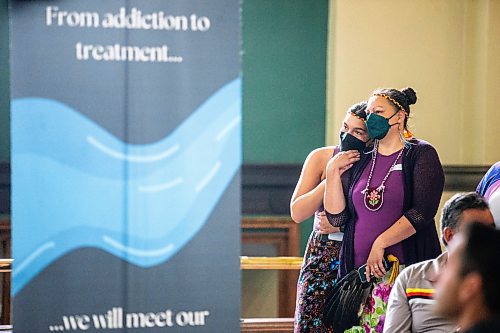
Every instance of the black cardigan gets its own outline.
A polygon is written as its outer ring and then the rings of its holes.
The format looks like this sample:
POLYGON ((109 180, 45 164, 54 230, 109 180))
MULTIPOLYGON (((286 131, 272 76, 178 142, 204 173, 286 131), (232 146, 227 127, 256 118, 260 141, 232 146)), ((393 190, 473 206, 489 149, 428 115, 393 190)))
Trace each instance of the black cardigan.
MULTIPOLYGON (((402 160, 404 180, 404 189, 403 214, 410 222, 417 232, 403 241, 403 247, 406 265, 437 257, 441 252, 434 219, 438 209, 444 185, 444 173, 437 153, 433 146, 422 140, 412 139, 410 149, 406 148, 402 160)), ((344 235, 340 259, 339 277, 343 276, 354 269, 354 223, 357 217, 352 201, 352 194, 354 186, 359 179, 364 169, 371 160, 371 154, 362 154, 360 161, 342 175, 343 190, 346 197, 347 206, 341 213, 333 214, 325 212, 330 223, 335 226, 344 226, 344 235)))

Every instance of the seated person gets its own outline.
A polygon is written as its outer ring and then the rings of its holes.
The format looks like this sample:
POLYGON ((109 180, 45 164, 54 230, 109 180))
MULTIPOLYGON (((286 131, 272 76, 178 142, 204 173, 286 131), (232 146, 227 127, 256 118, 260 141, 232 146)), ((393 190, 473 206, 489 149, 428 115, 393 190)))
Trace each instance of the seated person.
POLYGON ((485 197, 486 201, 488 201, 490 208, 497 226, 500 227, 500 160, 490 167, 490 168, 484 176, 478 185, 476 191, 477 192, 485 197))
POLYGON ((490 168, 483 177, 477 187, 475 191, 481 195, 488 201, 492 194, 497 191, 500 187, 500 161, 498 161, 490 167, 490 168))
POLYGON ((500 267, 498 263, 498 256, 500 252, 500 231, 491 229, 481 224, 472 223, 462 233, 458 234, 450 244, 449 249, 448 261, 445 269, 438 274, 435 294, 437 314, 443 317, 457 322, 461 333, 487 333, 500 332, 500 279, 500 267))
MULTIPOLYGON (((432 297, 434 291, 433 284, 439 268, 447 262, 447 251, 437 258, 412 265, 403 270, 397 279, 389 297, 387 313, 385 319, 384 332, 452 332, 455 327, 454 323, 449 320, 438 316, 433 313, 435 303, 432 297)), ((474 192, 457 194, 447 201, 443 208, 440 224, 443 244, 446 246, 454 236, 463 226, 477 221, 494 227, 493 218, 483 197, 474 192)))

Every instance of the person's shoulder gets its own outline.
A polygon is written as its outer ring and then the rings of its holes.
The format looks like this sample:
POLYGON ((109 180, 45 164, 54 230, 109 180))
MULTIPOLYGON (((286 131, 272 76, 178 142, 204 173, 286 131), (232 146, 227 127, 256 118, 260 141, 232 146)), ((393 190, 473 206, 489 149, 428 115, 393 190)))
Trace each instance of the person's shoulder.
POLYGON ((322 173, 326 165, 336 150, 336 146, 328 146, 317 148, 310 152, 306 159, 304 163, 304 167, 310 172, 318 173, 322 173))
POLYGON ((429 142, 422 139, 412 138, 409 142, 413 148, 417 149, 418 150, 424 150, 431 149, 435 150, 434 146, 430 143, 429 142))
POLYGON ((328 146, 320 147, 315 149, 310 153, 325 154, 333 154, 333 151, 336 149, 338 149, 338 145, 334 145, 336 146, 328 146))
POLYGON ((434 258, 436 259, 431 259, 416 263, 408 266, 404 268, 400 275, 404 276, 407 278, 413 277, 417 276, 422 277, 426 276, 428 270, 434 267, 438 258, 434 258))
POLYGON ((333 155, 335 151, 338 151, 338 146, 324 146, 326 147, 321 147, 317 148, 310 152, 308 157, 312 159, 320 159, 318 160, 330 159, 333 155))
POLYGON ((438 155, 437 151, 433 145, 425 140, 413 138, 414 139, 409 140, 410 145, 411 149, 410 147, 408 154, 411 156, 414 156, 415 158, 419 158, 421 157, 429 159, 434 159, 439 158, 438 155))
POLYGON ((486 173, 485 176, 486 177, 493 175, 495 176, 499 174, 500 174, 500 161, 498 161, 492 165, 491 166, 486 173))

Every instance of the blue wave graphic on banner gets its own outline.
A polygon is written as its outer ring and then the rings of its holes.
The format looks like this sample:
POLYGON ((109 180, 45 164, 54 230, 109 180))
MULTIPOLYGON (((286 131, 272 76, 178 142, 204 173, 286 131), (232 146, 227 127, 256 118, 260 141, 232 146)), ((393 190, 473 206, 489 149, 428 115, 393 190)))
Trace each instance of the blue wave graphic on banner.
POLYGON ((202 227, 240 167, 241 161, 241 80, 237 79, 216 92, 173 132, 159 142, 141 145, 127 144, 119 140, 101 127, 69 107, 54 100, 35 98, 16 99, 12 103, 12 205, 14 242, 13 247, 14 258, 12 294, 16 294, 34 277, 55 260, 72 250, 83 247, 96 247, 141 267, 150 267, 166 261, 181 249, 202 227))

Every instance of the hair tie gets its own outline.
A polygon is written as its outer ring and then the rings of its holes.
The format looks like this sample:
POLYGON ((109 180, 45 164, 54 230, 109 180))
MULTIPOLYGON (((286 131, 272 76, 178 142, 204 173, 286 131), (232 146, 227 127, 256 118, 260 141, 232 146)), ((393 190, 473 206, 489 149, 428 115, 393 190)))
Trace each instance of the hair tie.
POLYGON ((393 103, 395 105, 402 111, 404 112, 407 117, 409 117, 409 115, 407 111, 403 108, 401 104, 391 97, 385 94, 381 93, 375 93, 374 96, 378 96, 383 97, 387 99, 393 103))
POLYGON ((365 122, 366 122, 366 119, 361 117, 361 116, 358 115, 353 112, 349 112, 350 114, 351 115, 365 122))

